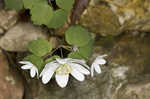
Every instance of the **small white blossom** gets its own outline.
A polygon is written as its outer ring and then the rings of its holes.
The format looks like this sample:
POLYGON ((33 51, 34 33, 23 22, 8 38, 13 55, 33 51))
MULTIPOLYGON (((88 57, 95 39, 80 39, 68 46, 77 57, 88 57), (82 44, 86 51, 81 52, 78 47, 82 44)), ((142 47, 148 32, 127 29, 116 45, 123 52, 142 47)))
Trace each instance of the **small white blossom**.
POLYGON ((45 84, 49 82, 52 77, 54 73, 56 73, 55 76, 56 81, 59 86, 63 88, 66 87, 67 84, 69 79, 69 74, 70 74, 76 79, 79 81, 83 81, 85 79, 84 75, 89 75, 90 73, 85 67, 89 68, 87 64, 86 66, 86 62, 83 60, 75 59, 67 58, 63 59, 57 58, 56 60, 49 63, 45 65, 45 67, 42 72, 41 71, 40 77, 42 77, 42 82, 45 84))
POLYGON ((94 61, 91 66, 91 75, 93 78, 94 74, 94 69, 97 73, 101 73, 101 70, 100 65, 102 65, 106 64, 106 60, 103 58, 108 55, 103 55, 96 57, 96 59, 94 61))
POLYGON ((75 52, 79 50, 79 47, 77 46, 73 46, 73 51, 75 52))
POLYGON ((21 61, 18 63, 23 64, 24 64, 21 68, 21 69, 26 70, 30 69, 28 70, 30 70, 30 75, 32 78, 35 77, 36 73, 38 77, 38 71, 37 67, 30 62, 28 61, 21 61))

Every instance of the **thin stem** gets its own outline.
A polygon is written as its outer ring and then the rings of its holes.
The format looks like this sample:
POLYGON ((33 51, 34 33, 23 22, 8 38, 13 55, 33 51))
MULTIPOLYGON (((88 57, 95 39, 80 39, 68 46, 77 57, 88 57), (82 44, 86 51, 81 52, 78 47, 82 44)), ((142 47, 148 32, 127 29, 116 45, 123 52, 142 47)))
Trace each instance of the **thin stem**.
POLYGON ((61 53, 61 57, 63 58, 62 48, 60 49, 61 53))
MULTIPOLYGON (((59 49, 59 48, 63 48, 67 50, 72 51, 72 47, 68 46, 61 45, 59 46, 49 53, 46 53, 48 54, 42 57, 44 59, 42 60, 46 60, 49 56, 50 58, 54 52, 59 49)), ((61 50, 61 57, 63 57, 62 49, 61 50)))
POLYGON ((54 50, 49 53, 46 54, 48 55, 43 56, 43 60, 46 60, 46 58, 51 57, 53 53, 61 47, 62 46, 58 46, 58 47, 54 49, 54 50))
POLYGON ((72 47, 68 46, 61 45, 63 46, 61 47, 67 50, 72 51, 72 47))

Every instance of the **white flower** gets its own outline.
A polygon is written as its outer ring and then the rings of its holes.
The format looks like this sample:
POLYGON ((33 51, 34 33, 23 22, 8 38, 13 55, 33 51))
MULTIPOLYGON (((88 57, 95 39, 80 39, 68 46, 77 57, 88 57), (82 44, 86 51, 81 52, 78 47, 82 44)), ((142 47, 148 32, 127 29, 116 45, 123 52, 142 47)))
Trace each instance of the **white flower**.
POLYGON ((79 50, 79 47, 77 46, 73 46, 73 51, 75 52, 79 50))
POLYGON ((83 60, 75 59, 67 58, 63 59, 57 58, 56 60, 49 63, 45 65, 45 67, 42 72, 41 71, 40 77, 42 77, 42 82, 45 84, 49 82, 52 77, 54 73, 56 73, 55 76, 56 81, 59 86, 63 88, 66 87, 67 84, 69 79, 69 74, 70 74, 79 81, 83 81, 85 79, 84 75, 88 75, 91 73, 87 70, 89 69, 84 68, 86 67, 89 68, 87 64, 86 66, 86 62, 83 60), (83 67, 84 65, 85 67, 83 67))
POLYGON ((21 61, 18 63, 23 64, 24 64, 21 68, 24 70, 30 69, 30 75, 32 78, 35 77, 36 73, 38 77, 38 71, 37 67, 30 62, 28 61, 21 61))
POLYGON ((106 64, 106 60, 103 58, 108 55, 103 55, 96 57, 96 58, 92 64, 91 67, 91 75, 93 78, 94 74, 94 69, 97 73, 101 73, 101 69, 99 65, 103 65, 106 64))

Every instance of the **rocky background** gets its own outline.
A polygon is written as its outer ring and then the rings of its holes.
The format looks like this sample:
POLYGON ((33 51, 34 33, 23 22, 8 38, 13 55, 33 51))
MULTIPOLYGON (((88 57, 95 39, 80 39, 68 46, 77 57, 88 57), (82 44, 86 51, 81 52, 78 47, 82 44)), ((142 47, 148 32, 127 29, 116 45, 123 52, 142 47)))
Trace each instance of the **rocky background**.
POLYGON ((3 0, 0 0, 0 99, 150 99, 150 33, 150 1, 148 0, 77 0, 72 11, 70 19, 72 24, 79 24, 89 29, 90 32, 96 35, 93 58, 92 56, 91 61, 98 55, 107 54, 106 60, 109 62, 106 65, 102 67, 103 73, 92 78, 89 75, 83 83, 79 82, 71 78, 67 87, 63 89, 57 86, 54 80, 51 80, 49 84, 43 85, 39 80, 30 78, 27 72, 22 71, 19 64, 17 62, 25 56, 27 52, 27 45, 30 40, 34 40, 38 37, 42 37, 48 39, 52 46, 56 48, 59 44, 63 35, 66 26, 56 31, 49 30, 44 27, 35 26, 29 20, 27 14, 23 11, 18 12, 10 10, 5 9, 5 4, 4 6, 3 0), (51 35, 46 34, 46 32, 52 32, 51 35))

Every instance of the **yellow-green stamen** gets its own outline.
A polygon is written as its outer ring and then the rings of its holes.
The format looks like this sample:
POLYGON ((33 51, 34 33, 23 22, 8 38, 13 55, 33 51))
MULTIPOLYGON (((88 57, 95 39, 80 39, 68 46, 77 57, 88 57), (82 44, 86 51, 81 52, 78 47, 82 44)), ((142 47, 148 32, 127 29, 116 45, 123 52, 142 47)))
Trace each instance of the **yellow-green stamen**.
POLYGON ((69 66, 67 65, 69 64, 64 64, 62 65, 56 70, 56 74, 62 75, 66 75, 72 72, 72 68, 69 66))

